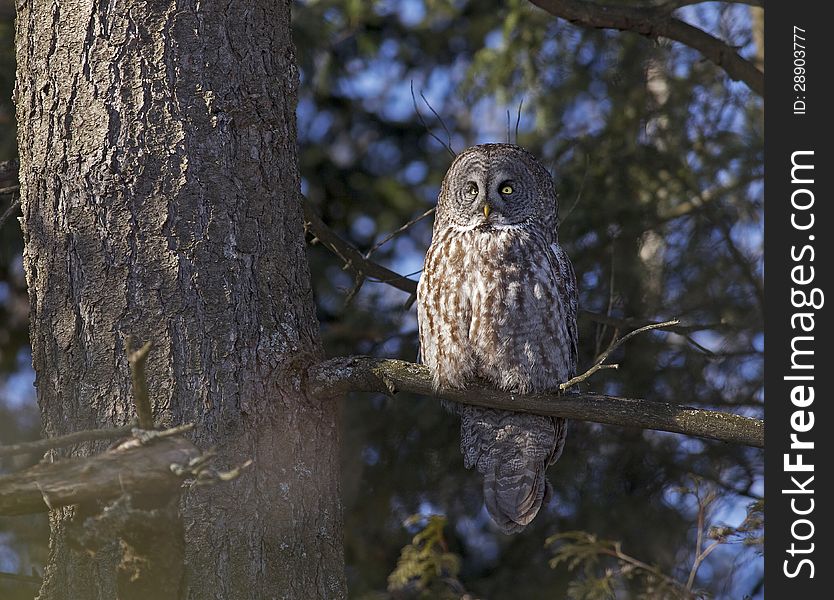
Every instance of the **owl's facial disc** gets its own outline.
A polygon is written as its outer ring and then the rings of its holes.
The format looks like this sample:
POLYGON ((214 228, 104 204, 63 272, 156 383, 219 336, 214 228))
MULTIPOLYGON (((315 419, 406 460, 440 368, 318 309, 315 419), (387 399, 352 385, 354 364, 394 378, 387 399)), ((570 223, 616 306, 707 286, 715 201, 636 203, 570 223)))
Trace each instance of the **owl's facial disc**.
POLYGON ((502 169, 490 170, 474 170, 468 174, 470 178, 460 189, 461 207, 459 226, 470 228, 491 228, 518 224, 529 216, 523 205, 523 186, 502 169))
POLYGON ((529 218, 529 207, 525 199, 524 186, 519 180, 517 169, 513 170, 507 169, 498 164, 497 166, 486 171, 483 177, 484 188, 482 206, 476 215, 482 227, 496 227, 517 225, 529 218))
POLYGON ((488 144, 469 148, 457 156, 444 179, 445 191, 438 208, 438 215, 454 228, 463 231, 474 229, 490 230, 522 226, 527 227, 540 224, 547 229, 555 220, 554 211, 556 204, 549 173, 521 148, 504 144, 488 144))

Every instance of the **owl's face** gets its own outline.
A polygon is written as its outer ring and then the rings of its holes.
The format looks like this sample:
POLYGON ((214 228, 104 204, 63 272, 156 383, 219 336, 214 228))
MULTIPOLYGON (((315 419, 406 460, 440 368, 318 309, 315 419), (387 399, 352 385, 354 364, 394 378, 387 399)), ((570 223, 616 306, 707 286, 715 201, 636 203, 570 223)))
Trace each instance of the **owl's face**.
POLYGON ((438 201, 437 222, 460 230, 481 229, 498 229, 522 225, 555 227, 557 206, 554 186, 550 174, 530 153, 518 146, 507 144, 486 144, 468 148, 456 157, 444 178, 438 201))

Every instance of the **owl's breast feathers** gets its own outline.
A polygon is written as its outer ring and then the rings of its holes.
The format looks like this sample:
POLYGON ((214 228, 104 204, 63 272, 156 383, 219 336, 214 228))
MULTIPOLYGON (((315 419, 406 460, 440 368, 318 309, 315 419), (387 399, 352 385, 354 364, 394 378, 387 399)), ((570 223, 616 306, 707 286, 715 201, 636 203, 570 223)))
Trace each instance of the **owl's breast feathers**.
POLYGON ((514 227, 503 229, 474 229, 460 231, 450 228, 439 233, 430 246, 418 290, 418 314, 422 360, 433 371, 435 387, 463 387, 472 376, 483 377, 498 388, 524 393, 552 388, 575 375, 576 351, 576 292, 572 266, 552 236, 514 227))

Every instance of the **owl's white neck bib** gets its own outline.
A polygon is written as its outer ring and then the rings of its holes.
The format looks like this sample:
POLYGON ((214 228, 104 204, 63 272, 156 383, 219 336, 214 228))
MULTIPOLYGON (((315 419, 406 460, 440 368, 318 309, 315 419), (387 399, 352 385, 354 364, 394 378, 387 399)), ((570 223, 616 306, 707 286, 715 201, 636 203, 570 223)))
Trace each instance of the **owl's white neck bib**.
POLYGON ((486 234, 497 231, 525 231, 526 229, 524 224, 519 223, 517 224, 490 224, 486 226, 483 224, 474 224, 463 226, 451 224, 448 229, 457 233, 464 233, 474 231, 482 231, 486 234))

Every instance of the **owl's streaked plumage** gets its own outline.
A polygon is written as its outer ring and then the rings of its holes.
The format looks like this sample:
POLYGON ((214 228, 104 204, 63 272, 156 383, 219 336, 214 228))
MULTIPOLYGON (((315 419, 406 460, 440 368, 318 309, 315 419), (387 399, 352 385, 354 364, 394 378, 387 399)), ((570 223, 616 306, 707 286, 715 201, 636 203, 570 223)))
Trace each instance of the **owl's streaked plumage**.
MULTIPOLYGON (((432 240, 418 287, 418 319, 422 362, 432 371, 435 388, 463 388, 476 376, 501 389, 522 393, 551 390, 575 375, 577 352, 577 292, 572 264, 558 243, 557 197, 551 176, 535 157, 521 147, 508 144, 487 144, 469 148, 456 157, 445 176, 439 194, 432 240)), ((505 534, 522 530, 535 516, 552 491, 544 470, 561 455, 567 431, 564 419, 462 405, 454 410, 461 415, 461 447, 466 468, 476 467, 484 478, 484 500, 491 516, 505 534)))

